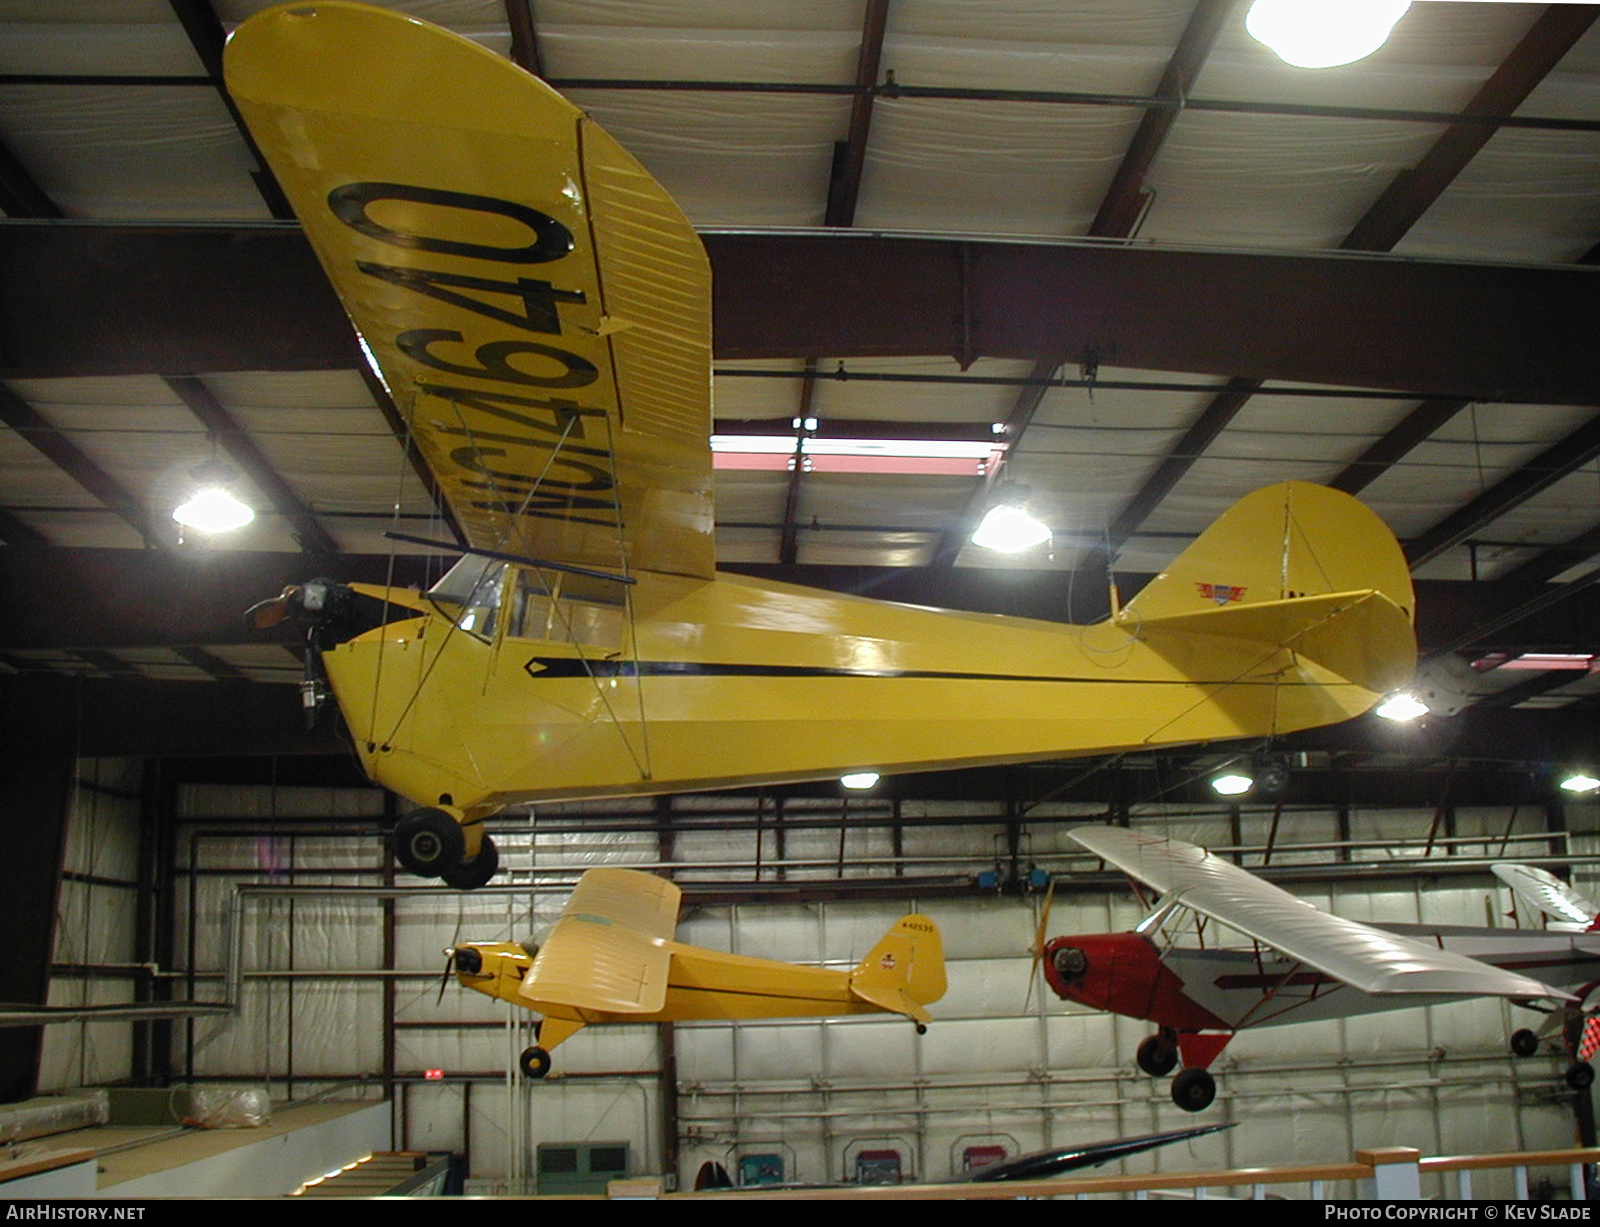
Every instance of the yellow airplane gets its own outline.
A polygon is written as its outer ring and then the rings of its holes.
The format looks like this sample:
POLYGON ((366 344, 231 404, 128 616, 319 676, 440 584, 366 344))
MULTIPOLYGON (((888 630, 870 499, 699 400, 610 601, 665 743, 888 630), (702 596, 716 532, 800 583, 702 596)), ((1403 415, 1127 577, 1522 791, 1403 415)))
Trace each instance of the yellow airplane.
POLYGON ((852 972, 763 960, 681 944, 674 940, 682 891, 671 881, 640 871, 602 867, 585 872, 542 948, 515 943, 466 943, 449 952, 457 979, 466 987, 541 1013, 536 1044, 521 1053, 520 1068, 529 1078, 542 1078, 551 1070, 551 1050, 588 1024, 836 1016, 892 1012, 912 1019, 920 1035, 931 1020, 925 1007, 945 995, 946 983, 942 943, 937 927, 925 916, 909 915, 897 922, 852 972))
POLYGON ((828 779, 850 772, 945 769, 1284 733, 1357 716, 1409 678, 1415 661, 1412 588, 1403 556, 1384 523, 1348 495, 1290 482, 1244 497, 1127 606, 1092 627, 937 611, 716 574, 712 494, 709 267, 696 234, 662 187, 593 121, 534 77, 472 42, 395 12, 320 0, 264 11, 242 24, 228 43, 225 79, 470 543, 460 562, 427 594, 316 580, 257 608, 261 624, 291 613, 309 624, 307 700, 312 711, 330 686, 370 777, 419 805, 395 829, 395 852, 406 868, 468 890, 489 880, 499 862, 482 820, 512 803, 828 779))

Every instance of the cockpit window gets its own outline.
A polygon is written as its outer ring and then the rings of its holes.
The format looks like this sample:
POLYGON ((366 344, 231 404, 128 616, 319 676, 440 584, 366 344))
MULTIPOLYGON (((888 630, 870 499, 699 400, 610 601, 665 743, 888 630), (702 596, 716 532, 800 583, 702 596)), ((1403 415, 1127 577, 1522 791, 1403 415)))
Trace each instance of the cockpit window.
POLYGON ((544 573, 519 569, 515 588, 514 605, 507 633, 516 637, 557 642, 568 642, 609 651, 619 649, 623 640, 626 610, 624 587, 615 581, 566 573, 544 573))
POLYGON ((506 562, 475 555, 466 555, 429 591, 428 596, 462 630, 484 639, 492 638, 499 610, 506 562))

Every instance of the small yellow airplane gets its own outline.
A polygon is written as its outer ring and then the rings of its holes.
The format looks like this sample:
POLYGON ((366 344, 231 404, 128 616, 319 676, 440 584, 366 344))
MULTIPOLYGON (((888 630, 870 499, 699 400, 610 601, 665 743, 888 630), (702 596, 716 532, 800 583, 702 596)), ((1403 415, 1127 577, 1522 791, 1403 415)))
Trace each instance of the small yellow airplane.
POLYGON ((528 1078, 542 1078, 551 1070, 551 1050, 582 1028, 593 1024, 836 1016, 894 1012, 912 1020, 921 1034, 931 1019, 925 1007, 945 995, 946 981, 942 943, 937 927, 925 916, 908 915, 895 924, 852 972, 805 966, 714 951, 674 941, 682 891, 669 880, 636 870, 601 868, 585 872, 545 943, 538 948, 510 942, 462 944, 448 952, 458 981, 468 988, 540 1013, 536 1044, 523 1051, 518 1064, 528 1078))
POLYGON ((1387 526, 1351 497, 1294 481, 1244 497, 1111 619, 1088 627, 897 605, 716 573, 710 448, 710 272, 699 238, 663 188, 586 114, 521 69, 474 43, 393 11, 319 0, 267 10, 242 23, 227 44, 226 84, 271 166, 469 542, 459 563, 427 594, 321 580, 294 587, 254 610, 259 625, 292 615, 308 624, 306 699, 311 712, 331 688, 368 775, 418 805, 396 825, 394 851, 406 868, 468 890, 491 879, 499 861, 482 821, 510 804, 830 779, 854 771, 896 772, 977 766, 1286 733, 1359 715, 1409 678, 1415 663, 1412 587, 1404 558, 1387 526))

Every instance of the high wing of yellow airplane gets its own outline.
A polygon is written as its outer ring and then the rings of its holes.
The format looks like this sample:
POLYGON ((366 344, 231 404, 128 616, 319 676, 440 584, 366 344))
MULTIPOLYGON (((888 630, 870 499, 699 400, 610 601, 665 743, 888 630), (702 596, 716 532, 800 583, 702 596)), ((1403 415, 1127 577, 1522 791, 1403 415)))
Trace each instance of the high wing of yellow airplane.
POLYGON ((1406 563, 1387 527, 1352 498, 1327 488, 1289 482, 1246 496, 1111 620, 1088 627, 902 606, 715 573, 711 487, 709 270, 696 234, 664 190, 585 114, 528 74, 478 45, 396 12, 320 0, 263 11, 240 26, 228 44, 225 79, 470 542, 463 559, 426 595, 315 580, 257 608, 262 623, 290 612, 309 624, 307 697, 312 708, 331 686, 369 776, 419 805, 396 825, 395 854, 408 869, 468 889, 491 879, 498 859, 481 821, 511 803, 827 779, 855 770, 891 772, 994 764, 1288 732, 1357 716, 1411 676, 1413 595, 1406 563))
POLYGON ((507 942, 462 944, 449 953, 460 984, 541 1014, 536 1044, 522 1052, 519 1065, 529 1078, 542 1078, 550 1071, 552 1049, 588 1024, 837 1016, 894 1012, 913 1020, 921 1033, 931 1019, 925 1007, 945 995, 946 983, 942 943, 937 927, 923 915, 907 915, 893 926, 852 972, 799 965, 714 951, 674 941, 681 891, 667 879, 635 870, 605 868, 586 871, 542 947, 507 942))

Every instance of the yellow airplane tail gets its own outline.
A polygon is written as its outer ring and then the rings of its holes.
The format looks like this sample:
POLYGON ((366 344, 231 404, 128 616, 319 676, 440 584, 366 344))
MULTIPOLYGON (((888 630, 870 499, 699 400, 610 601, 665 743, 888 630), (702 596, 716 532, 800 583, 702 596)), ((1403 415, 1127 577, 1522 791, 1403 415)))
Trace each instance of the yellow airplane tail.
POLYGON ((925 916, 913 914, 903 918, 892 927, 851 974, 850 989, 854 996, 886 1011, 907 1016, 924 1026, 932 1019, 924 1006, 942 998, 947 988, 942 940, 935 924, 925 916))
MULTIPOLYGON (((1288 481, 1247 495, 1222 515, 1118 614, 1115 620, 1162 652, 1192 651, 1217 638, 1288 651, 1327 680, 1349 682, 1371 697, 1406 684, 1415 666, 1414 595, 1404 555, 1387 525, 1359 501, 1330 487, 1288 481)), ((1369 696, 1346 714, 1354 715, 1374 702, 1369 696)))

